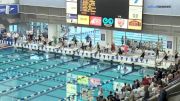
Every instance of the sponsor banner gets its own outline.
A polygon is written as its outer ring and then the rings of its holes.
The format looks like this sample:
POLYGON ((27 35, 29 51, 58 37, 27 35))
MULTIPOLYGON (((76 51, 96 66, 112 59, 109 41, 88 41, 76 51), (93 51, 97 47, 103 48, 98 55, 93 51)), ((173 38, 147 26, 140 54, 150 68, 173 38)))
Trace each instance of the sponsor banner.
POLYGON ((142 28, 142 21, 140 20, 130 19, 128 22, 128 29, 139 30, 143 29, 142 28))
POLYGON ((119 18, 115 18, 115 28, 120 28, 127 29, 128 24, 128 20, 126 19, 119 18))
POLYGON ((89 16, 83 15, 78 15, 78 24, 89 25, 89 16))
POLYGON ((66 13, 71 14, 77 14, 77 2, 66 2, 66 13))
POLYGON ((76 101, 77 99, 77 97, 75 96, 71 96, 77 94, 77 85, 72 84, 68 83, 66 85, 66 97, 70 97, 70 101, 76 101))
POLYGON ((66 18, 67 23, 73 23, 77 24, 77 15, 75 14, 65 14, 67 15, 66 18))
POLYGON ((142 19, 142 7, 134 6, 129 6, 129 19, 142 19))
POLYGON ((102 20, 104 26, 107 27, 112 27, 114 23, 114 19, 112 18, 106 17, 105 16, 102 20))
POLYGON ((101 84, 100 79, 94 78, 90 78, 89 82, 91 87, 95 87, 101 84))
POLYGON ((102 24, 102 17, 94 16, 90 16, 90 25, 97 26, 101 26, 102 24))
POLYGON ((129 5, 138 6, 143 6, 143 0, 129 0, 129 5))
POLYGON ((88 77, 79 75, 77 79, 78 84, 87 85, 89 84, 89 78, 88 77))
POLYGON ((18 14, 19 12, 19 5, 0 5, 0 15, 9 14, 18 14))
POLYGON ((0 5, 0 15, 2 15, 6 14, 6 5, 0 5))
POLYGON ((9 7, 7 6, 5 7, 10 9, 7 10, 9 10, 9 14, 18 14, 19 12, 19 5, 9 5, 9 7))

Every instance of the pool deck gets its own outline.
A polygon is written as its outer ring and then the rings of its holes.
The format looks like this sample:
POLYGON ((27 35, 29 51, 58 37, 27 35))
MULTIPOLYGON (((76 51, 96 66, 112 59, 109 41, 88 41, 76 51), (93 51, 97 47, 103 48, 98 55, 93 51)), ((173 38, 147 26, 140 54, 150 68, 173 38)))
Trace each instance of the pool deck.
POLYGON ((89 51, 84 51, 77 48, 60 48, 57 46, 46 46, 42 47, 42 45, 35 44, 31 44, 17 43, 18 44, 13 44, 14 47, 19 48, 26 48, 30 50, 34 50, 47 52, 56 53, 67 55, 78 56, 84 58, 89 58, 98 59, 104 61, 111 61, 121 63, 131 64, 134 63, 136 65, 140 65, 144 67, 150 67, 155 68, 155 67, 167 69, 170 65, 170 64, 174 64, 174 61, 161 62, 163 63, 160 65, 156 65, 155 61, 162 61, 163 59, 163 57, 161 55, 157 60, 152 56, 145 56, 147 57, 141 60, 139 54, 132 54, 117 56, 116 54, 118 53, 101 53, 95 54, 95 50, 89 51))

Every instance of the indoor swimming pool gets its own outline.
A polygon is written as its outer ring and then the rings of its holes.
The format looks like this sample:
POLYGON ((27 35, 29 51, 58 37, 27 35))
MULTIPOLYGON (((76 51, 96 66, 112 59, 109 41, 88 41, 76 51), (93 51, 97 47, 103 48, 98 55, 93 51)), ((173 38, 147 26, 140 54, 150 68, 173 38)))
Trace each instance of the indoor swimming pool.
POLYGON ((134 71, 131 66, 132 65, 114 63, 114 64, 102 61, 86 59, 77 57, 73 58, 71 56, 61 55, 61 54, 56 56, 52 53, 39 53, 39 54, 35 51, 26 51, 16 50, 12 48, 8 48, 6 49, 1 49, 0 52, 0 101, 18 101, 16 100, 23 101, 68 101, 69 98, 74 99, 74 101, 96 101, 97 94, 100 84, 103 89, 106 96, 110 93, 108 92, 119 88, 120 90, 124 83, 132 84, 134 80, 138 79, 141 80, 143 76, 148 75, 153 75, 155 70, 149 69, 144 69, 140 66, 135 66, 134 71), (70 96, 75 95, 77 96, 70 96))

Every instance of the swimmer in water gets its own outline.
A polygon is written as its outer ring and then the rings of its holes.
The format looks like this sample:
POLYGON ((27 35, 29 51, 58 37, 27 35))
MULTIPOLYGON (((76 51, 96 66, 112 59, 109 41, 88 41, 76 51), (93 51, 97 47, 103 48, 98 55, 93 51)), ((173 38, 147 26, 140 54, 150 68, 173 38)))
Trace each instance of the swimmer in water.
POLYGON ((127 70, 128 70, 126 66, 124 66, 124 70, 123 68, 124 74, 126 74, 127 70))

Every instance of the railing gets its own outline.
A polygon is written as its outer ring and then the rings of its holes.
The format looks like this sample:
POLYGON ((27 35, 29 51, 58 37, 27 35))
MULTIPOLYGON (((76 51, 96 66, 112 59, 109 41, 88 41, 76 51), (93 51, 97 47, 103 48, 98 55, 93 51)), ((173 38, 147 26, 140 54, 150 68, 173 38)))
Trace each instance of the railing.
MULTIPOLYGON (((164 88, 167 92, 171 92, 169 91, 176 89, 176 87, 180 86, 180 78, 177 79, 172 82, 168 84, 169 85, 164 88)), ((157 93, 156 95, 154 95, 147 100, 149 101, 157 101, 158 95, 157 93)), ((173 95, 173 93, 169 93, 171 94, 168 94, 168 97, 172 95, 173 95)), ((179 92, 180 92, 180 91, 179 90, 179 92)))

